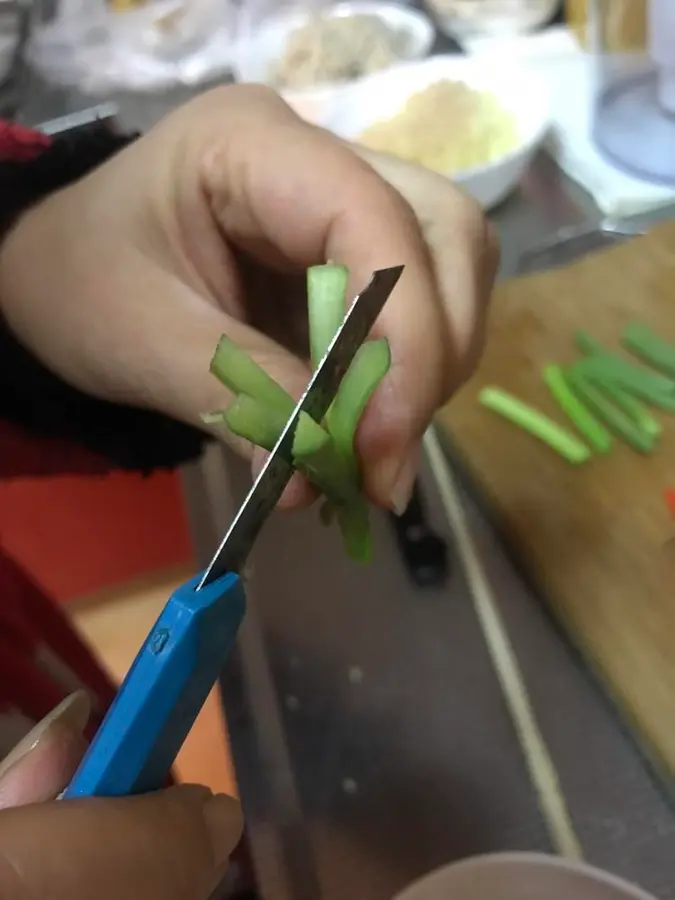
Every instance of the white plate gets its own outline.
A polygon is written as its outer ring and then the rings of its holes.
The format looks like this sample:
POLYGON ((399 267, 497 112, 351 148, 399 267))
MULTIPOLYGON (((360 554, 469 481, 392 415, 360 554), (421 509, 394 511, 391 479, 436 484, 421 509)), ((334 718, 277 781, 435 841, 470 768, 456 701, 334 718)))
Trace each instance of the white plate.
MULTIPOLYGON (((340 88, 285 93, 284 97, 301 116, 349 140, 356 140, 363 131, 375 122, 390 118, 397 114, 411 94, 443 79, 462 81, 473 88, 493 94, 503 108, 515 116, 520 142, 516 148, 491 163, 448 175, 452 180, 480 202, 485 209, 492 208, 507 196, 516 185, 544 137, 550 122, 550 101, 548 87, 534 71, 523 67, 469 57, 438 56, 415 62, 401 64, 340 88)), ((448 121, 448 134, 452 134, 453 123, 448 121)))
MULTIPOLYGON (((311 12, 299 10, 285 10, 271 17, 257 28, 253 34, 241 35, 235 43, 233 69, 236 80, 245 82, 268 83, 270 70, 281 57, 290 34, 310 20, 311 12)), ((406 59, 411 60, 422 58, 428 54, 434 39, 434 30, 428 18, 420 12, 397 3, 379 2, 372 0, 347 0, 327 9, 321 14, 339 17, 346 17, 358 15, 370 15, 378 17, 393 29, 404 33, 407 37, 407 48, 406 59)))

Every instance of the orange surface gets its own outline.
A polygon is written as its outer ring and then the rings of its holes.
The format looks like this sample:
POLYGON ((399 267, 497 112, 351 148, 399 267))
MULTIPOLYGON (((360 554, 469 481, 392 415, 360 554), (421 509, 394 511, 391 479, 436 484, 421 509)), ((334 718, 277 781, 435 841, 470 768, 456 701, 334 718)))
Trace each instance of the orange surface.
POLYGON ((228 742, 226 725, 222 711, 220 692, 217 686, 209 696, 179 754, 175 769, 180 780, 187 783, 199 783, 208 786, 212 791, 237 796, 237 787, 228 742))
POLYGON ((3 545, 59 603, 63 603, 117 584, 123 584, 141 575, 188 562, 191 558, 191 546, 184 516, 178 474, 160 473, 147 478, 130 474, 117 474, 104 477, 63 477, 19 480, 0 484, 0 533, 3 545))

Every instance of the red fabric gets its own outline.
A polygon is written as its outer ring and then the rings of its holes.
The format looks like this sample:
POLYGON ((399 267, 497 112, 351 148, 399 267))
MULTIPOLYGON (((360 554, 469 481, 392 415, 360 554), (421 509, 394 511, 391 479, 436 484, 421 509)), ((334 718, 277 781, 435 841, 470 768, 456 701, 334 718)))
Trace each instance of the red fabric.
POLYGON ((0 120, 0 160, 7 161, 25 161, 35 158, 41 151, 50 145, 50 138, 42 133, 26 128, 15 123, 0 120))
MULTIPOLYGON (((96 728, 114 695, 114 687, 90 651, 79 638, 57 607, 0 547, 0 758, 7 749, 3 744, 3 719, 14 722, 18 716, 29 724, 37 722, 78 686, 87 688, 96 702, 90 729, 96 728)), ((0 422, 0 478, 6 479, 29 476, 65 474, 104 474, 109 468, 105 460, 79 447, 55 439, 37 440, 9 423, 0 422)), ((0 121, 0 161, 24 161, 32 159, 51 143, 47 136, 15 124, 0 121)))

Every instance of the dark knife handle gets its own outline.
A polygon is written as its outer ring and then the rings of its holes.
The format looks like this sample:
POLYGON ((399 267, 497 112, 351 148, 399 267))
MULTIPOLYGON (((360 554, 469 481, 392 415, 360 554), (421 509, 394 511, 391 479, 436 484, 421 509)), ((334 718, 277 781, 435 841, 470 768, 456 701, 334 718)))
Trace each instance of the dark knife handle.
POLYGON ((427 521, 419 486, 416 483, 409 506, 401 516, 389 515, 399 550, 401 554, 409 576, 417 587, 435 587, 444 583, 449 574, 448 548, 445 541, 431 529, 427 521))

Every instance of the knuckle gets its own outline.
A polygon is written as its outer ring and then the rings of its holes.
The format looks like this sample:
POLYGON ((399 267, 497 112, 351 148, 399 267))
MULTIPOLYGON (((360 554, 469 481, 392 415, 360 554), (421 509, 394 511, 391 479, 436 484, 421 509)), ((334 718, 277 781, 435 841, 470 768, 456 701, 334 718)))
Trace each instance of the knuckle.
POLYGON ((212 88, 179 107, 166 119, 186 118, 195 123, 201 122, 220 128, 221 116, 226 113, 248 118, 266 113, 268 115, 288 115, 293 110, 275 90, 265 84, 224 84, 212 88))
POLYGON ((500 244, 496 230, 485 214, 479 203, 469 196, 457 191, 458 200, 456 215, 456 224, 464 238, 466 248, 474 264, 479 297, 482 304, 487 303, 500 262, 500 244))
POLYGON ((482 251, 487 249, 490 242, 489 234, 490 228, 486 217, 479 203, 473 198, 457 190, 458 201, 457 208, 457 215, 458 223, 471 243, 482 251))

